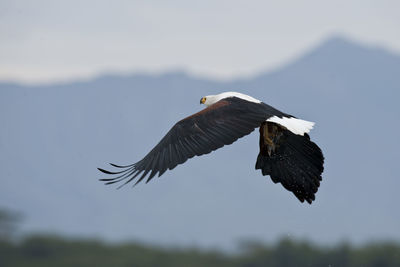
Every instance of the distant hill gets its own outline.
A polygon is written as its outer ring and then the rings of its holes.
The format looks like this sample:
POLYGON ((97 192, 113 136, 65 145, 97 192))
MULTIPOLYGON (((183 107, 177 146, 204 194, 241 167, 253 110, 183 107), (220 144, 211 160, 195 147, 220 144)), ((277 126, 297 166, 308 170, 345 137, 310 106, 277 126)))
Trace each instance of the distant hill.
POLYGON ((296 60, 272 72, 262 73, 251 78, 221 82, 193 77, 182 71, 162 74, 104 75, 92 80, 39 86, 23 86, 7 83, 0 84, 0 166, 1 170, 0 191, 0 205, 24 213, 27 220, 23 229, 104 238, 110 240, 134 239, 162 244, 232 247, 237 240, 252 238, 270 241, 282 236, 306 237, 320 242, 331 243, 346 239, 355 242, 387 238, 400 239, 400 214, 395 211, 400 200, 397 167, 400 148, 399 141, 400 57, 381 48, 366 46, 337 36, 325 41, 296 60), (323 148, 326 159, 326 169, 316 201, 311 206, 299 203, 293 195, 253 169, 258 151, 258 134, 254 133, 232 145, 206 156, 194 158, 183 165, 146 185, 116 190, 97 181, 102 177, 95 167, 106 167, 107 162, 126 164, 139 160, 151 149, 176 121, 203 108, 198 103, 202 96, 229 90, 234 90, 249 94, 283 111, 317 123, 310 136, 323 148))

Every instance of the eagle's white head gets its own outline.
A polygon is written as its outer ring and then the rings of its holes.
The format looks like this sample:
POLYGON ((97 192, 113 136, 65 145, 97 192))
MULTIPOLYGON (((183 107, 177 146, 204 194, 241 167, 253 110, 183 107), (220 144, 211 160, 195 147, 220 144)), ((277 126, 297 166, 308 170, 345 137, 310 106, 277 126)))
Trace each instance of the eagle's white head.
POLYGON ((261 103, 261 101, 256 99, 252 97, 241 93, 235 92, 225 92, 220 94, 214 95, 209 95, 201 98, 200 100, 200 104, 204 104, 207 106, 209 106, 225 98, 232 97, 237 97, 246 100, 250 102, 259 103, 261 103))
POLYGON ((217 97, 219 96, 217 95, 208 95, 203 97, 202 97, 200 101, 200 104, 203 104, 207 106, 207 107, 219 101, 220 100, 222 99, 217 97))

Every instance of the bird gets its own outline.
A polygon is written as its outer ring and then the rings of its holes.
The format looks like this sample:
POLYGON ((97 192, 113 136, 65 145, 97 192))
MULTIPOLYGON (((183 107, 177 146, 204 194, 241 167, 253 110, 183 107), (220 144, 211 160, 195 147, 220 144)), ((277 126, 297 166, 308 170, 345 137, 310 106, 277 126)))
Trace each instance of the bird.
POLYGON ((107 184, 121 183, 119 188, 137 179, 134 186, 147 177, 146 184, 157 174, 161 176, 168 170, 174 169, 177 165, 182 164, 192 157, 207 154, 233 142, 259 128, 259 152, 256 160, 255 169, 260 170, 263 176, 269 175, 273 183, 281 183, 283 187, 294 194, 299 201, 311 204, 314 200, 322 179, 322 175, 324 168, 324 156, 317 144, 310 140, 309 132, 314 127, 314 122, 306 121, 285 113, 255 98, 245 94, 236 92, 226 92, 215 95, 208 95, 201 98, 199 103, 206 105, 204 109, 177 122, 150 152, 141 160, 133 164, 123 166, 110 163, 117 171, 109 171, 98 167, 98 171, 111 176, 99 179, 107 184))

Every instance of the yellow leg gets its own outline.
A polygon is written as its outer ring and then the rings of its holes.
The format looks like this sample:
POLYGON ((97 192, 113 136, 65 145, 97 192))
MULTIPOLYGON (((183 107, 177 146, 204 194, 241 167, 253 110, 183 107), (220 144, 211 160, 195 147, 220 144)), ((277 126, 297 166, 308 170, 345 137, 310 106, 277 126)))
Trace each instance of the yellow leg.
MULTIPOLYGON (((264 127, 263 130, 264 136, 263 136, 265 144, 267 144, 267 148, 269 156, 271 156, 273 150, 274 151, 275 149, 275 145, 272 140, 271 141, 270 134, 271 136, 275 133, 273 133, 274 129, 273 128, 271 134, 268 130, 268 123, 265 123, 263 127, 264 127)), ((273 125, 272 127, 274 127, 273 125)))

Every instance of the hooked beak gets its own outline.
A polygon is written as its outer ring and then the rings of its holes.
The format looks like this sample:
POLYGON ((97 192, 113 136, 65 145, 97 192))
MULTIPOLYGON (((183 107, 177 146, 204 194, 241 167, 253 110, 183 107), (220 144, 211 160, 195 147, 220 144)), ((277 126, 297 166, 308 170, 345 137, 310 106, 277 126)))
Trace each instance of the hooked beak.
POLYGON ((204 104, 206 100, 205 96, 204 98, 203 96, 200 100, 200 104, 204 104))

